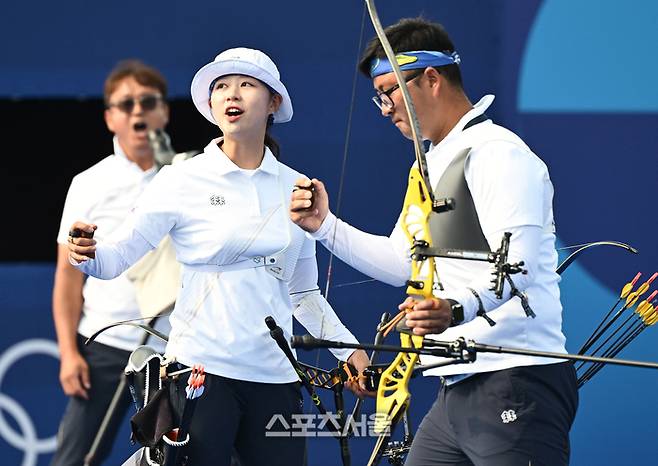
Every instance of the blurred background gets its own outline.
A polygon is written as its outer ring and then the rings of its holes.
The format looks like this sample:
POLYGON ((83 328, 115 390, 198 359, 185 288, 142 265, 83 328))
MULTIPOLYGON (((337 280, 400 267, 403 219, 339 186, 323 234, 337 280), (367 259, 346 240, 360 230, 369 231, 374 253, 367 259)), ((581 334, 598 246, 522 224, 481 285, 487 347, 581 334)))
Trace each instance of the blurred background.
MULTIPOLYGON (((72 176, 112 153, 111 137, 103 121, 102 87, 105 76, 119 59, 138 58, 161 70, 170 83, 171 121, 167 129, 176 151, 201 150, 215 134, 215 129, 193 108, 188 88, 195 71, 227 47, 244 46, 262 49, 274 59, 294 101, 295 115, 290 124, 274 126, 284 162, 327 183, 335 212, 355 226, 379 234, 389 234, 400 209, 414 147, 371 104, 371 82, 359 75, 353 104, 351 98, 356 60, 365 41, 375 34, 368 19, 362 32, 363 5, 361 1, 303 2, 299 0, 235 2, 82 2, 37 2, 4 3, 0 24, 0 99, 2 163, 0 182, 4 226, 0 231, 0 431, 0 464, 31 466, 48 464, 54 449, 56 429, 66 402, 58 381, 58 362, 50 305, 59 217, 72 176), (348 151, 342 205, 336 206, 343 152, 348 151)), ((497 122, 517 132, 548 165, 555 189, 554 209, 560 246, 613 239, 634 245, 641 253, 634 256, 620 249, 598 248, 587 252, 563 274, 564 330, 574 353, 617 299, 622 286, 640 270, 647 279, 658 267, 655 214, 651 211, 658 172, 658 60, 657 47, 658 3, 653 0, 616 1, 612 0, 413 0, 380 2, 378 6, 384 26, 404 17, 420 15, 445 24, 461 56, 465 88, 472 101, 492 92, 497 98, 487 113, 497 122)), ((571 436, 573 465, 617 465, 654 464, 658 407, 653 398, 658 388, 658 371, 609 367, 580 390, 580 407, 571 436)), ((365 278, 336 260, 328 298, 345 323, 363 341, 371 341, 381 312, 394 310, 405 290, 374 283, 347 285, 365 278)), ((412 422, 416 427, 436 395, 438 380, 418 377, 412 381, 412 422)), ((338 443, 330 438, 309 438, 309 466, 340 464, 338 443)), ((648 329, 620 357, 658 361, 656 329, 648 329)), ((127 420, 108 464, 119 464, 131 453, 127 420)), ((365 464, 374 439, 360 438, 352 440, 353 464, 365 464)), ((299 352, 300 360, 330 368, 335 361, 327 354, 299 352)), ((328 254, 319 247, 321 286, 326 282, 328 254)), ((366 414, 375 411, 372 399, 365 406, 366 414)), ((307 399, 305 412, 313 412, 307 399)))

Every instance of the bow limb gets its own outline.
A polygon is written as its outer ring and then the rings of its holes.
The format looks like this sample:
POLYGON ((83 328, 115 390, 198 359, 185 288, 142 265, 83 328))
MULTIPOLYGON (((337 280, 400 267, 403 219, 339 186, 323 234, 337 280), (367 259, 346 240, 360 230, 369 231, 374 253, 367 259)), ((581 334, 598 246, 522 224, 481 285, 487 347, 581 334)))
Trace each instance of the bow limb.
MULTIPOLYGON (((556 269, 556 273, 561 275, 564 270, 582 253, 586 250, 592 247, 601 246, 609 246, 618 247, 628 251, 635 254, 639 253, 637 249, 625 243, 620 242, 616 241, 598 241, 579 245, 578 244, 578 249, 568 256, 556 269)), ((572 247, 562 248, 563 249, 571 249, 572 247)))
MULTIPOLYGON (((391 65, 401 92, 411 128, 417 165, 411 168, 407 192, 405 196, 403 211, 403 222, 404 230, 413 250, 418 241, 424 242, 431 246, 431 235, 429 229, 429 217, 434 209, 439 207, 435 201, 429 178, 425 153, 421 138, 419 122, 415 110, 407 85, 394 53, 379 19, 374 0, 365 0, 372 23, 380 42, 391 65)), ((436 274, 434 258, 429 258, 412 261, 412 279, 408 282, 407 295, 425 298, 431 297, 436 274)))
POLYGON ((144 316, 136 318, 115 322, 100 329, 93 334, 85 341, 85 345, 89 344, 93 341, 102 333, 107 330, 117 326, 124 325, 136 327, 142 329, 148 334, 156 337, 167 343, 169 337, 158 331, 152 327, 158 318, 170 316, 173 310, 165 311, 158 314, 150 316, 144 316), (147 324, 136 323, 144 320, 148 320, 147 324))
MULTIPOLYGON (((420 131, 420 127, 413 102, 410 95, 407 84, 396 59, 395 54, 386 36, 382 26, 376 9, 374 0, 365 0, 371 21, 388 60, 390 62, 398 84, 403 97, 404 104, 407 112, 412 133, 412 137, 414 144, 416 160, 418 165, 419 171, 424 182, 425 186, 430 186, 426 159, 420 131)), ((428 192, 431 201, 434 200, 433 192, 428 192)))

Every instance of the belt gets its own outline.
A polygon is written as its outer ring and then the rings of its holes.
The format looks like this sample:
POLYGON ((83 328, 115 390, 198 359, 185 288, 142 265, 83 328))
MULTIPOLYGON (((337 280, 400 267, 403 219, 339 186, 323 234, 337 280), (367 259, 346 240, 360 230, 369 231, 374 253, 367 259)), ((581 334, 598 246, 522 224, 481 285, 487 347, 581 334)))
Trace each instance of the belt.
POLYGON ((191 271, 212 272, 223 272, 241 270, 276 265, 279 261, 279 256, 256 256, 252 258, 229 264, 184 264, 183 267, 191 271))

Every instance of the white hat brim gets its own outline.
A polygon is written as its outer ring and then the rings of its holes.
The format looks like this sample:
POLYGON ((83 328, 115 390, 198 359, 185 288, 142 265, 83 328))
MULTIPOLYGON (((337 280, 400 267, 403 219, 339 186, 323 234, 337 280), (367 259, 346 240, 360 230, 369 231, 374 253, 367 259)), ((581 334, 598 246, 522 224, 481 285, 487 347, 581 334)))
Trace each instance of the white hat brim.
POLYGON ((280 107, 274 114, 274 123, 283 123, 291 120, 293 115, 293 109, 291 100, 287 90, 281 81, 263 69, 247 61, 232 59, 232 60, 217 62, 212 62, 202 67, 195 75, 191 84, 191 91, 193 102, 199 112, 208 120, 213 124, 217 124, 214 118, 209 104, 210 90, 210 84, 218 77, 234 74, 238 74, 250 76, 261 81, 266 84, 282 96, 282 101, 280 107))

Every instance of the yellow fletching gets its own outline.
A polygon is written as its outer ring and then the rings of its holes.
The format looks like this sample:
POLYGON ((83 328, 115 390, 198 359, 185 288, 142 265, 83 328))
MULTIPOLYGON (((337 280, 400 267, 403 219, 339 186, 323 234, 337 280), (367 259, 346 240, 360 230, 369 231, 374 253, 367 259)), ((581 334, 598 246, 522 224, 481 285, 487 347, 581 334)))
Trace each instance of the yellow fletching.
POLYGON ((648 326, 653 325, 658 321, 658 310, 657 312, 655 308, 652 314, 645 318, 647 319, 643 319, 644 323, 648 326))
POLYGON ((637 308, 634 312, 644 318, 647 314, 653 311, 653 307, 648 301, 644 300, 637 306, 637 308))
POLYGON ((622 299, 626 298, 628 294, 632 291, 632 289, 643 273, 639 272, 638 272, 634 278, 622 288, 622 293, 621 291, 620 298, 622 299))
POLYGON ((629 308, 635 305, 639 297, 640 296, 635 293, 631 293, 627 299, 624 308, 629 308))
POLYGON ((633 284, 629 282, 624 286, 620 295, 620 296, 622 299, 627 297, 627 296, 631 291, 633 287, 633 284))
POLYGON ((638 298, 648 290, 650 284, 647 280, 647 282, 643 283, 636 291, 629 294, 626 302, 626 306, 629 307, 634 305, 638 298))
POLYGON ((644 320, 648 316, 654 311, 654 307, 651 302, 658 294, 658 290, 656 290, 650 294, 648 298, 642 301, 638 306, 635 312, 638 313, 644 320))

